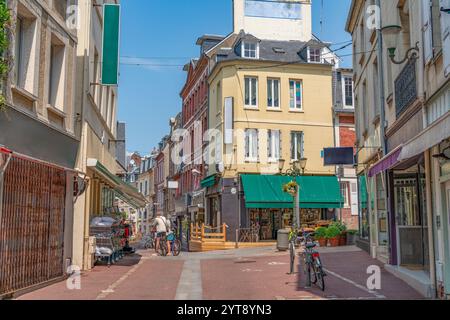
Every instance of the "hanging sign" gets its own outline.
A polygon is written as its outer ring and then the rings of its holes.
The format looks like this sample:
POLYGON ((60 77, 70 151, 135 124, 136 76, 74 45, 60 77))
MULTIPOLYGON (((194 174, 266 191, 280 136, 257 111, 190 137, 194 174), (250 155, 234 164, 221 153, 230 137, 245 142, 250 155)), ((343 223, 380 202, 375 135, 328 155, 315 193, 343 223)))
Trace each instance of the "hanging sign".
POLYGON ((118 85, 119 63, 119 52, 120 30, 120 5, 116 4, 103 4, 103 11, 104 22, 103 35, 102 60, 102 71, 101 84, 107 86, 113 86, 118 85))

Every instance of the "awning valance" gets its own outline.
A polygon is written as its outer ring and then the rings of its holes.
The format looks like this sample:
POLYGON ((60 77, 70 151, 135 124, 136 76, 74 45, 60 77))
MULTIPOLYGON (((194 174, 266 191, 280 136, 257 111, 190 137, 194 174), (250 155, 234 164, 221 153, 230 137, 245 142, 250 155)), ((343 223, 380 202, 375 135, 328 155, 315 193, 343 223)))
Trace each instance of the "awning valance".
POLYGON ((399 157, 399 161, 402 161, 411 158, 424 152, 430 148, 438 144, 450 136, 450 110, 442 118, 432 125, 424 130, 420 134, 410 141, 405 144, 399 157))
POLYGON ((137 209, 145 207, 147 202, 143 195, 139 193, 137 189, 128 184, 112 173, 103 165, 97 159, 93 159, 89 158, 87 162, 87 167, 94 171, 96 173, 103 179, 115 190, 116 196, 129 204, 137 209))
POLYGON ((402 151, 402 146, 399 146, 371 167, 368 174, 369 177, 372 177, 382 172, 390 169, 394 166, 399 162, 399 157, 402 151))
POLYGON ((215 185, 217 181, 216 180, 216 174, 214 174, 207 177, 201 181, 201 186, 202 188, 206 188, 211 187, 215 185))
MULTIPOLYGON (((247 208, 259 208, 263 209, 274 208, 278 209, 287 208, 293 208, 293 197, 282 190, 283 185, 293 180, 292 177, 268 175, 242 175, 241 178, 244 190, 246 205, 247 208)), ((343 206, 344 199, 342 198, 338 181, 335 176, 303 176, 297 178, 300 188, 300 207, 313 209, 320 208, 339 208, 343 206)))

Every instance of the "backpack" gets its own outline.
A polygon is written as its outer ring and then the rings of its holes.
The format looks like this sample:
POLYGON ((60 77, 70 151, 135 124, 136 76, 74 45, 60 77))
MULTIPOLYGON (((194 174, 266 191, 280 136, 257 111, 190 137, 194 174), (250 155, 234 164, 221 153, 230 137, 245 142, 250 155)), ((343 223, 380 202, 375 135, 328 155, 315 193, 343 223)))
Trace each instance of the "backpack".
POLYGON ((167 219, 165 218, 167 217, 161 216, 161 219, 164 223, 166 230, 166 232, 169 232, 170 230, 170 225, 167 219))

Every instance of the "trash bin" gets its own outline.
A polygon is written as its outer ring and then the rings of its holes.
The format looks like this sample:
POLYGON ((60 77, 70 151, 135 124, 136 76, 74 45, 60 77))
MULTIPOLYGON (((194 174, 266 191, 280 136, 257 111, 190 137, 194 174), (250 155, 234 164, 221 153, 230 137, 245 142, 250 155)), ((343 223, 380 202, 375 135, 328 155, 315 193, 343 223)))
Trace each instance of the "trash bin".
POLYGON ((287 251, 289 248, 289 235, 290 231, 286 229, 279 229, 277 235, 277 249, 280 251, 287 251))

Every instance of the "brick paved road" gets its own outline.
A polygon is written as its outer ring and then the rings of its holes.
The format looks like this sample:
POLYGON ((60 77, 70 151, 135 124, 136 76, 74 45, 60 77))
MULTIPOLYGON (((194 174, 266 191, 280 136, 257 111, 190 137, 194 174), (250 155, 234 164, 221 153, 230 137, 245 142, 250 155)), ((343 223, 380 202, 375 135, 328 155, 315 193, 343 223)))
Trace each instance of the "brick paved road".
POLYGON ((203 299, 208 300, 221 299, 242 300, 265 299, 269 300, 314 299, 421 299, 420 295, 406 284, 385 271, 379 262, 370 258, 366 253, 354 248, 324 249, 322 255, 323 262, 330 274, 325 278, 327 289, 322 293, 317 287, 305 288, 305 278, 302 273, 291 275, 286 274, 289 268, 287 253, 281 253, 272 248, 259 248, 207 253, 184 253, 179 257, 156 257, 149 251, 140 251, 135 255, 127 257, 117 265, 111 267, 99 266, 90 272, 83 273, 81 279, 81 290, 68 290, 64 281, 19 297, 24 300, 49 299, 68 300, 93 299, 118 300, 140 300, 203 299), (366 270, 369 265, 379 265, 382 269, 382 290, 373 293, 365 287, 367 278, 366 270))

